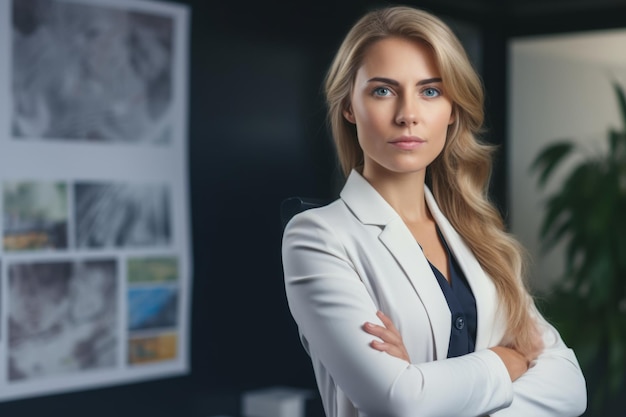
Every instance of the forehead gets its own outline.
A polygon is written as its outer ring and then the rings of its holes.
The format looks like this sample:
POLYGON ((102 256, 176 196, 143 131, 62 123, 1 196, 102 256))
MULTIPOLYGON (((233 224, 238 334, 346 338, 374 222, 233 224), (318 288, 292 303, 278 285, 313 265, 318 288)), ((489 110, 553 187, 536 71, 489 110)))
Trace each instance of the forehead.
POLYGON ((400 77, 412 76, 423 77, 439 77, 439 72, 432 48, 426 43, 422 41, 397 37, 389 37, 377 41, 367 47, 364 52, 361 64, 357 73, 357 77, 361 75, 373 76, 400 77))

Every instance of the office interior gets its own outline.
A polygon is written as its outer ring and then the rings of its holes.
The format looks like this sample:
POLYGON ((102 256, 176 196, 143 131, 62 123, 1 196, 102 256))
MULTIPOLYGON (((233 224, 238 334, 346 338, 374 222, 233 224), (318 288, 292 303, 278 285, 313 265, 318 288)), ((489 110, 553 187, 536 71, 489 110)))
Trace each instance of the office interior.
MULTIPOLYGON (((321 82, 336 48, 351 24, 368 9, 391 4, 387 2, 365 0, 245 1, 176 0, 171 2, 189 7, 188 179, 193 273, 191 298, 190 373, 151 380, 0 402, 0 415, 26 417, 47 415, 104 417, 117 416, 187 417, 240 416, 242 393, 275 386, 317 390, 310 362, 301 345, 285 299, 280 252, 282 228, 279 210, 282 200, 295 195, 329 200, 336 198, 343 181, 326 124, 321 82)), ((545 36, 626 28, 626 0, 416 0, 401 3, 429 10, 472 34, 477 49, 474 58, 486 88, 486 141, 498 145, 490 192, 505 218, 516 209, 511 204, 510 171, 510 41, 545 36)), ((615 405, 612 416, 624 415, 624 408, 615 405)))

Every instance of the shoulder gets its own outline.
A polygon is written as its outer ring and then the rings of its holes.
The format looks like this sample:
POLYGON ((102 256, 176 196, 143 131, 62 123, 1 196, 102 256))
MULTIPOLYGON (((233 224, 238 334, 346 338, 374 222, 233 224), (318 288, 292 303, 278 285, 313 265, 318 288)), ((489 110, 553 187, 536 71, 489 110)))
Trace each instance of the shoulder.
POLYGON ((354 232, 354 226, 350 226, 355 222, 348 219, 349 211, 342 200, 337 200, 325 206, 308 209, 295 215, 286 225, 282 240, 282 255, 284 267, 288 270, 290 266, 299 265, 311 262, 326 262, 330 259, 347 259, 352 240, 351 236, 354 232))
POLYGON ((331 231, 337 229, 340 225, 344 224, 349 214, 349 210, 345 204, 340 198, 328 204, 320 207, 308 209, 293 216, 285 226, 284 236, 286 237, 296 232, 306 230, 310 231, 321 230, 326 230, 331 231))

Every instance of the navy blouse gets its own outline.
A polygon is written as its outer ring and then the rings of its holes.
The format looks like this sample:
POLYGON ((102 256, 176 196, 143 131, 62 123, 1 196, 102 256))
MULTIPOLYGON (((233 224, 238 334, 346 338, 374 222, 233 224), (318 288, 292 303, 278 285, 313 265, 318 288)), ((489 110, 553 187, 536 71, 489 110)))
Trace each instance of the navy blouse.
POLYGON ((448 246, 438 227, 437 229, 439 236, 448 254, 448 263, 450 274, 450 283, 445 277, 435 266, 429 263, 445 297, 451 313, 452 322, 448 353, 446 357, 450 358, 460 356, 474 351, 475 347, 477 320, 476 304, 474 296, 463 272, 448 246))

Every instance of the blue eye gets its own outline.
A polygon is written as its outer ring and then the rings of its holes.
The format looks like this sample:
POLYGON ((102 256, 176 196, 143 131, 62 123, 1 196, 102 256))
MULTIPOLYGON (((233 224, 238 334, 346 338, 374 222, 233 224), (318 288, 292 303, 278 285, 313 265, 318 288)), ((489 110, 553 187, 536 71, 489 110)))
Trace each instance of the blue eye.
POLYGON ((377 96, 384 97, 391 95, 391 91, 389 88, 385 87, 378 87, 373 90, 373 95, 377 96))
POLYGON ((441 93, 438 89, 431 87, 424 89, 422 93, 425 96, 430 98, 435 97, 437 97, 441 95, 441 93))

